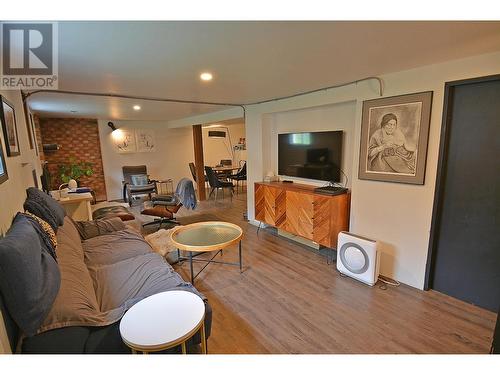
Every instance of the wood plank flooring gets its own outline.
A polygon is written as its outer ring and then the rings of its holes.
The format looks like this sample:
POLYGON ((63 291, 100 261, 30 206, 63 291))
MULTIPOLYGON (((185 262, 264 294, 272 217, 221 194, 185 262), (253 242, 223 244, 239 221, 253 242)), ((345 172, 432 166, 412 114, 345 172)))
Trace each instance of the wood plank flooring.
MULTIPOLYGON (((335 264, 328 265, 326 258, 302 246, 263 230, 257 234, 257 228, 243 220, 243 213, 246 209, 246 195, 238 194, 231 203, 229 198, 218 202, 202 202, 195 212, 181 209, 178 216, 184 224, 209 217, 231 222, 239 225, 244 229, 243 250, 244 272, 240 274, 237 267, 210 264, 195 281, 195 286, 206 295, 213 309, 213 326, 208 348, 210 353, 488 353, 496 318, 496 314, 433 291, 425 292, 403 285, 382 290, 377 286, 371 288, 349 278, 343 277, 336 271, 335 264)), ((223 252, 224 261, 237 261, 237 246, 223 252)), ((190 279, 188 262, 174 267, 186 279, 190 279)))

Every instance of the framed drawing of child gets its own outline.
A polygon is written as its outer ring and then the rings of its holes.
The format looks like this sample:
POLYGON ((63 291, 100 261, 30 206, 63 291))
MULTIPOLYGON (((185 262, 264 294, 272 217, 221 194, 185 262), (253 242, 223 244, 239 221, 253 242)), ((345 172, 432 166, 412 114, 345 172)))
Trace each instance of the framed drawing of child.
POLYGON ((1 132, 0 133, 0 183, 1 185, 4 181, 8 180, 8 176, 7 171, 5 159, 3 151, 3 142, 2 137, 3 139, 1 132))
POLYGON ((425 169, 432 100, 432 91, 424 92, 364 101, 363 105, 359 171, 359 178, 363 179, 414 184, 424 184, 425 169))
POLYGON ((8 102, 4 97, 0 96, 0 119, 3 133, 6 145, 7 157, 16 156, 20 155, 20 149, 16 122, 15 111, 13 105, 8 102))

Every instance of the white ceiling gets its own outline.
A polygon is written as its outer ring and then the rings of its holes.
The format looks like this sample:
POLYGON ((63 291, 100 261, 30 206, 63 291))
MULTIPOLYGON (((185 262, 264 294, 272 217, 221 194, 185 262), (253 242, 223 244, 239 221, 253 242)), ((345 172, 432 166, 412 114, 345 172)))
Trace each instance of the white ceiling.
MULTIPOLYGON (((59 89, 64 90, 109 93, 217 102, 246 103, 283 96, 346 82, 369 76, 404 70, 423 65, 500 50, 500 22, 240 22, 170 22, 59 22, 59 89), (212 82, 201 82, 198 75, 203 71, 211 71, 215 77, 212 82)), ((31 108, 42 116, 75 117, 87 117, 128 120, 171 120, 227 108, 223 107, 186 104, 167 104, 155 102, 105 98, 95 98, 47 93, 34 95, 30 99, 31 108), (143 110, 135 112, 131 109, 133 104, 140 104, 143 110)))

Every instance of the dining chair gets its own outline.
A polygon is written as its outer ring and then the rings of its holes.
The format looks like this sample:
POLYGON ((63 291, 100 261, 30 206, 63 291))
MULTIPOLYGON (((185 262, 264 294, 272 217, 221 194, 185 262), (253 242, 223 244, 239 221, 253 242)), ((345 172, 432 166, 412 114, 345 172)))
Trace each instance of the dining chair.
POLYGON ((243 182, 247 180, 247 173, 246 162, 244 162, 241 168, 234 174, 230 176, 230 179, 234 181, 236 181, 236 190, 237 194, 239 190, 239 183, 241 180, 242 186, 242 191, 243 189, 243 182))
POLYGON ((232 196, 234 193, 234 184, 229 181, 223 181, 219 179, 212 168, 208 166, 205 166, 205 170, 211 190, 208 199, 210 199, 211 195, 215 192, 215 202, 217 202, 218 192, 219 189, 222 189, 223 198, 224 200, 224 188, 231 188, 231 194, 230 196, 232 201, 232 196))
MULTIPOLYGON (((192 175, 192 177, 195 183, 197 182, 196 171, 195 163, 191 162, 189 164, 190 171, 192 175)), ((208 179, 206 175, 204 173, 204 177, 205 185, 208 181, 208 179)))

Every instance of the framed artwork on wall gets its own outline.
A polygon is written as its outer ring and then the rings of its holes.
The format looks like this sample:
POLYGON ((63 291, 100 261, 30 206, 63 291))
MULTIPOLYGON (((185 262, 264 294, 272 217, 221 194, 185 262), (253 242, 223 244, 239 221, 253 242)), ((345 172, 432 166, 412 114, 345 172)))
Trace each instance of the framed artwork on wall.
POLYGON ((116 135, 113 135, 113 138, 116 149, 117 152, 122 153, 129 153, 136 152, 136 141, 135 132, 132 130, 122 129, 118 129, 116 135))
POLYGON ((8 180, 7 168, 6 167, 5 156, 3 150, 3 138, 0 134, 0 184, 1 184, 7 180, 8 180))
POLYGON ((155 134, 154 130, 146 129, 138 129, 136 131, 137 151, 140 152, 152 152, 156 151, 155 144, 155 134))
POLYGON ((415 184, 424 184, 427 148, 432 100, 432 91, 424 92, 364 101, 363 105, 359 169, 359 179, 415 184))
POLYGON ((20 155, 20 148, 17 130, 16 120, 14 107, 3 97, 1 97, 0 118, 2 125, 2 129, 6 146, 6 151, 8 157, 20 155))
POLYGON ((37 157, 39 154, 38 145, 37 140, 35 122, 33 116, 31 112, 29 112, 29 120, 31 129, 32 139, 33 144, 37 157))

